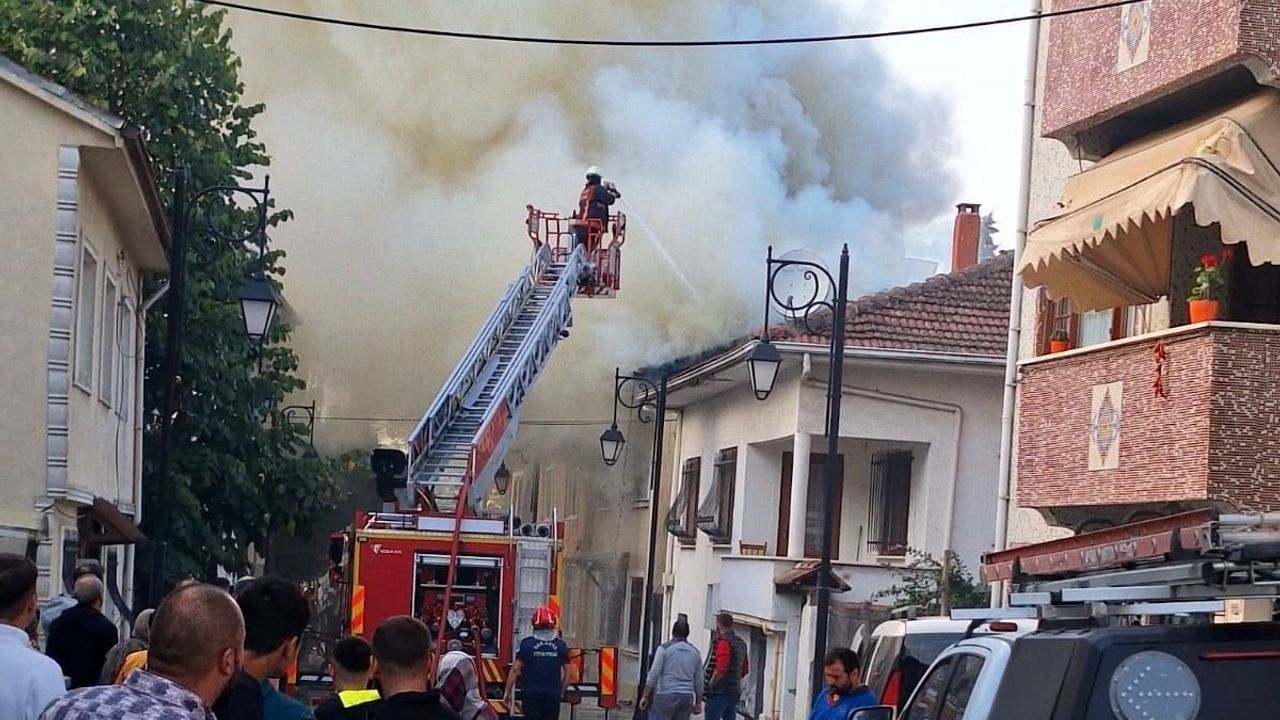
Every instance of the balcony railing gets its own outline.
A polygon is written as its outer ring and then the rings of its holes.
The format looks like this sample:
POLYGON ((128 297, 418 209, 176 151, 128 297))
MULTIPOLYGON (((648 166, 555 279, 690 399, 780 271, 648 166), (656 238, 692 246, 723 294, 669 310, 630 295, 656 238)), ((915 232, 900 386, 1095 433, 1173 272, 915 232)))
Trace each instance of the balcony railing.
POLYGON ((1017 502, 1019 506, 1050 510, 1104 506, 1172 503, 1221 504, 1244 510, 1280 510, 1280 337, 1280 326, 1225 322, 1213 322, 1187 326, 1023 361, 1021 368, 1017 457, 1017 502))

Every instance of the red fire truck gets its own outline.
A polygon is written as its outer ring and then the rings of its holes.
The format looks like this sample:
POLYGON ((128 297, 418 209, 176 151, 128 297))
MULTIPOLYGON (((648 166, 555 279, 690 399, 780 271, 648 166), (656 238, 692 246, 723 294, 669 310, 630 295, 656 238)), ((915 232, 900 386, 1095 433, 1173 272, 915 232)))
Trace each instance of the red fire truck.
MULTIPOLYGON (((518 640, 530 633, 533 609, 548 604, 559 617, 558 588, 563 526, 554 515, 525 523, 509 511, 504 515, 486 511, 494 488, 503 493, 511 477, 501 462, 513 440, 525 398, 572 322, 571 301, 576 297, 613 298, 619 288, 621 247, 625 239, 626 217, 618 212, 608 221, 570 219, 528 206, 525 227, 534 249, 531 260, 507 291, 407 441, 407 453, 395 448, 376 448, 371 459, 383 505, 380 511, 357 511, 350 528, 331 537, 329 575, 312 589, 313 619, 300 654, 296 680, 297 693, 318 701, 330 687, 326 664, 332 642, 347 632, 368 637, 384 618, 406 614, 419 618, 431 628, 436 646, 430 667, 434 670, 448 640, 459 639, 475 657, 486 695, 500 715, 520 713, 502 703, 504 681, 518 640)), ((599 696, 602 708, 616 707, 616 648, 572 651, 570 701, 599 696), (584 677, 588 655, 599 675, 588 683, 584 677)))

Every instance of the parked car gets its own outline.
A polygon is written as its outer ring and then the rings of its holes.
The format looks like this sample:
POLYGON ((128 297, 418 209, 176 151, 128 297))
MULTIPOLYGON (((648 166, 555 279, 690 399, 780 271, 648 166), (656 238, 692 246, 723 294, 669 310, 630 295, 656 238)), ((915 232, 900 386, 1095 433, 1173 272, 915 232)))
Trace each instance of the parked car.
MULTIPOLYGON (((921 617, 888 620, 879 624, 872 633, 866 651, 862 653, 865 681, 882 703, 895 706, 901 712, 908 698, 930 665, 946 648, 964 639, 972 623, 966 620, 954 620, 948 617, 921 617)), ((1015 623, 1019 632, 1029 632, 1035 628, 1035 622, 1026 620, 1015 623)), ((990 633, 990 628, 985 624, 977 627, 974 632, 981 634, 990 633)))
MULTIPOLYGON (((1039 630, 1033 633, 997 632, 964 639, 940 653, 906 704, 901 720, 1202 720, 1277 716, 1277 694, 1274 678, 1280 677, 1280 623, 1215 624, 1081 627, 1039 630)), ((991 623, 995 628, 1008 627, 1003 623, 991 623)))

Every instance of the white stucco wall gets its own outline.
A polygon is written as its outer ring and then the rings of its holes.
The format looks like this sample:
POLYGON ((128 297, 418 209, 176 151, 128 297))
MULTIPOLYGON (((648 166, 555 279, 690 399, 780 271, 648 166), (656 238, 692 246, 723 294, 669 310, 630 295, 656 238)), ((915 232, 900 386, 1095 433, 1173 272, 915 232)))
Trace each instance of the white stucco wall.
MULTIPOLYGON (((777 593, 773 578, 795 566, 796 560, 776 557, 782 452, 790 452, 796 430, 815 433, 811 453, 826 453, 823 439, 825 368, 815 362, 812 381, 802 384, 795 369, 798 359, 788 355, 788 367, 768 401, 758 402, 744 383, 727 384, 721 393, 684 407, 678 447, 666 482, 668 501, 680 492, 680 468, 686 459, 701 456, 700 503, 712 485, 715 453, 729 447, 738 447, 733 536, 731 545, 713 546, 701 532, 694 547, 684 547, 667 534, 667 550, 672 559, 664 626, 682 612, 690 618, 694 642, 705 652, 715 610, 729 610, 741 622, 765 630, 770 649, 766 668, 764 705, 766 717, 791 717, 803 645, 802 597, 777 593), (760 557, 740 555, 740 541, 766 544, 769 554, 760 557)), ((863 602, 895 581, 895 573, 866 547, 871 452, 891 448, 911 449, 914 454, 909 544, 939 557, 949 544, 973 570, 981 553, 993 547, 1002 370, 997 364, 980 372, 893 364, 872 365, 848 362, 839 449, 845 464, 839 558, 834 568, 854 589, 834 599, 863 602), (953 473, 957 480, 954 506, 947 512, 953 473), (946 537, 947 515, 953 516, 950 544, 946 537)))

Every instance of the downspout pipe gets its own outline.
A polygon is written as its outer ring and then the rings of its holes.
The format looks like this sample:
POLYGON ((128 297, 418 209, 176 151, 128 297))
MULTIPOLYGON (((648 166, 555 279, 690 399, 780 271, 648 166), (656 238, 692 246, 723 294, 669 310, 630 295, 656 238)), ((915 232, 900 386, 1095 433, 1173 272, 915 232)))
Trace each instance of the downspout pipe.
MULTIPOLYGON (((1018 362, 1021 342, 1021 323, 1023 299, 1023 284, 1017 271, 1025 248, 1029 225, 1033 149, 1036 132, 1037 75, 1043 4, 1043 0, 1032 0, 1029 14, 1038 16, 1030 23, 1024 87, 1023 124, 1020 176, 1021 183, 1014 251, 1014 272, 1012 278, 1008 338, 1002 408, 995 537, 995 550, 1004 550, 1008 544, 1008 531, 1012 502, 1011 494, 1014 429, 1016 411, 1018 362)), ((991 588, 991 607, 1000 607, 1004 601, 1001 583, 994 583, 991 588)))

